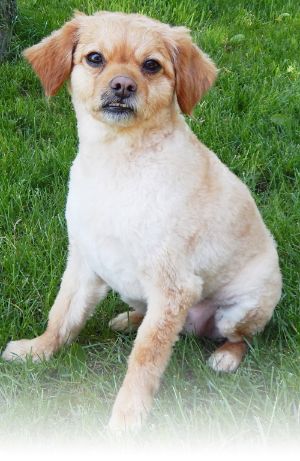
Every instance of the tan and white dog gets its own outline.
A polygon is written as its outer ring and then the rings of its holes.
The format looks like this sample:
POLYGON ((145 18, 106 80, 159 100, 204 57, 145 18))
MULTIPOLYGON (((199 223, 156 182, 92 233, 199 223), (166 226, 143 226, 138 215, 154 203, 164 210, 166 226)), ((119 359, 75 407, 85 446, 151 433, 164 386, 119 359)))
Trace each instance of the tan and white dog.
POLYGON ((192 41, 188 30, 183 27, 173 27, 136 14, 100 12, 90 17, 79 13, 59 30, 24 52, 40 79, 47 95, 54 95, 67 78, 78 121, 79 151, 71 169, 66 214, 69 238, 68 262, 57 298, 50 312, 48 326, 44 334, 34 339, 10 342, 2 355, 6 360, 23 359, 30 355, 33 360, 48 359, 64 344, 75 338, 100 300, 104 298, 111 287, 133 309, 111 321, 111 328, 125 331, 129 326, 139 328, 129 361, 127 373, 114 405, 109 427, 117 430, 132 429, 139 426, 147 414, 179 333, 183 330, 201 335, 224 338, 225 342, 209 358, 209 365, 217 371, 235 371, 247 350, 244 340, 262 330, 269 320, 281 294, 281 278, 275 244, 261 217, 247 188, 210 150, 198 141, 185 122, 181 112, 189 114, 202 96, 214 82, 216 75, 215 65, 192 41))

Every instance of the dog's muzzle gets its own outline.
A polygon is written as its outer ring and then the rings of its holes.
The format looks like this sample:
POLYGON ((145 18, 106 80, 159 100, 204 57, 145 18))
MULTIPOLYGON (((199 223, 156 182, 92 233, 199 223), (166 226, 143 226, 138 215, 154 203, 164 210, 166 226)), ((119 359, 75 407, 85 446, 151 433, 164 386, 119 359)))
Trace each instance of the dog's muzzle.
POLYGON ((101 98, 102 104, 102 108, 103 112, 109 115, 117 116, 118 118, 123 116, 127 117, 134 114, 136 111, 135 101, 135 97, 137 90, 137 85, 135 81, 129 77, 125 76, 117 76, 112 79, 109 84, 109 90, 104 93, 101 98))

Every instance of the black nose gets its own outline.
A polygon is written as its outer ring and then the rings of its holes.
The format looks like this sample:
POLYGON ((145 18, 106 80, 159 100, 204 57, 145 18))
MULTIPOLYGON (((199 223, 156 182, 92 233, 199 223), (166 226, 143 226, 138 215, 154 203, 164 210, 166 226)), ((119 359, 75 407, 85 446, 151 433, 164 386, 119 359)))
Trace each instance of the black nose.
POLYGON ((123 98, 127 98, 135 93, 137 89, 137 84, 130 78, 126 76, 118 76, 113 78, 110 82, 110 87, 113 91, 116 96, 123 98))

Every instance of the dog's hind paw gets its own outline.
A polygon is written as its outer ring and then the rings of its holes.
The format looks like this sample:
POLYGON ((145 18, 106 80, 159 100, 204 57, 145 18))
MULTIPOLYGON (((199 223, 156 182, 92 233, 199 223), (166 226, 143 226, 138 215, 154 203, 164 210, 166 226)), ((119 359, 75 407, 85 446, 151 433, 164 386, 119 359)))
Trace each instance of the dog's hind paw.
POLYGON ((113 330, 115 331, 128 333, 137 330, 142 321, 144 316, 141 314, 135 311, 131 311, 127 312, 124 312, 118 315, 113 319, 109 322, 109 327, 113 330))
POLYGON ((217 372, 226 372, 228 373, 236 371, 240 364, 246 352, 247 348, 245 342, 241 341, 236 343, 232 343, 227 341, 212 354, 208 359, 208 363, 211 368, 217 372))

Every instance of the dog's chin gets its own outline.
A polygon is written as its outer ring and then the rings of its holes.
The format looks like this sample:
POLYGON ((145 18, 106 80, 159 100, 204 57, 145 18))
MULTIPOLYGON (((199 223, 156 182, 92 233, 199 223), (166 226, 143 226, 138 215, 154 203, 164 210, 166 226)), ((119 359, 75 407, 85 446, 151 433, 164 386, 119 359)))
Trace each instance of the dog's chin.
POLYGON ((131 124, 135 120, 136 116, 136 110, 132 107, 124 104, 116 105, 108 105, 101 106, 100 110, 101 118, 106 122, 110 124, 114 124, 124 126, 131 124))

